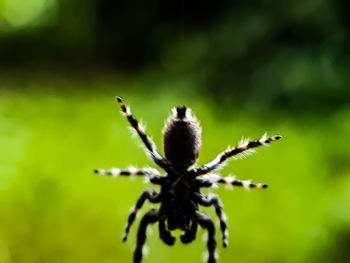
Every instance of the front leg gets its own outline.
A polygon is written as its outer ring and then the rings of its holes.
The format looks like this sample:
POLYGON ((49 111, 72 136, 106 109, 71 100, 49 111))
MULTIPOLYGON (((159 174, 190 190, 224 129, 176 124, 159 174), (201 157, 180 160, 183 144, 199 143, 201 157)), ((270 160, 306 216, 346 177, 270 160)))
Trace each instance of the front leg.
POLYGON ((162 168, 166 170, 169 169, 169 166, 165 159, 160 155, 154 143, 147 135, 141 127, 130 111, 130 109, 125 106, 121 98, 117 97, 116 99, 118 102, 124 114, 131 125, 135 130, 138 134, 145 146, 149 152, 154 162, 162 168))
POLYGON ((123 241, 125 242, 127 240, 128 234, 133 223, 139 210, 140 210, 146 200, 148 200, 152 203, 157 203, 161 202, 160 194, 159 194, 153 189, 147 189, 142 193, 138 199, 136 204, 133 210, 129 215, 127 225, 126 225, 123 237, 123 241))
POLYGON ((201 194, 195 192, 193 200, 204 206, 212 206, 212 204, 215 208, 216 213, 219 219, 220 223, 221 232, 222 232, 223 247, 227 247, 228 243, 228 234, 227 221, 225 213, 223 211, 222 203, 217 195, 211 193, 206 196, 202 196, 201 194))

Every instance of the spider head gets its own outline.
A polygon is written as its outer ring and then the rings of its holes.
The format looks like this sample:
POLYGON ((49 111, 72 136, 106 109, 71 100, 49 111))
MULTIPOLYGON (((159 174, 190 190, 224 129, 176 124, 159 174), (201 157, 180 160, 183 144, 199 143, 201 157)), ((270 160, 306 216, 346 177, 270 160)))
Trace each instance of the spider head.
POLYGON ((181 106, 173 109, 173 113, 165 127, 164 132, 164 150, 166 158, 171 165, 175 168, 181 171, 185 170, 195 163, 198 158, 201 146, 201 129, 198 122, 195 117, 193 117, 191 113, 191 109, 181 106))

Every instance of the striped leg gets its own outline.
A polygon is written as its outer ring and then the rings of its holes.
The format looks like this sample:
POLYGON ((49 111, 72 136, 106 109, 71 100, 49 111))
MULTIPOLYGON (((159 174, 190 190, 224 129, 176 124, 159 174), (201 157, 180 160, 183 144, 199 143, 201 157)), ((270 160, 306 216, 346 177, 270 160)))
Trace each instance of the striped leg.
POLYGON ((145 214, 141 221, 138 231, 136 248, 134 254, 134 258, 133 262, 136 263, 140 263, 142 259, 142 251, 144 244, 146 240, 146 234, 147 226, 156 222, 159 220, 159 211, 154 209, 151 209, 150 211, 145 214))
POLYGON ((247 189, 252 188, 266 188, 269 186, 266 184, 259 183, 255 184, 250 182, 252 181, 246 180, 241 181, 243 180, 234 179, 236 178, 230 176, 226 177, 222 177, 217 175, 207 175, 206 178, 196 178, 195 181, 196 186, 201 187, 210 187, 214 184, 217 183, 221 183, 236 186, 242 186, 247 189))
POLYGON ((116 98, 124 114, 133 128, 134 128, 140 137, 147 149, 150 153, 152 158, 155 163, 164 169, 170 168, 169 167, 165 159, 159 154, 153 141, 148 137, 140 126, 138 122, 131 113, 129 108, 128 110, 121 99, 122 98, 118 97, 116 98))
POLYGON ((123 237, 123 241, 125 242, 127 240, 128 234, 133 223, 139 210, 140 210, 146 200, 148 200, 153 203, 158 203, 161 201, 160 198, 160 194, 158 194, 155 190, 151 189, 148 189, 144 191, 138 199, 136 204, 133 210, 130 214, 128 218, 128 220, 123 237))
POLYGON ((216 182, 218 183, 222 183, 235 186, 242 186, 247 189, 252 188, 266 188, 269 186, 266 184, 259 183, 255 184, 250 182, 252 181, 247 180, 243 181, 236 179, 233 177, 227 176, 229 177, 222 177, 218 178, 216 182))
POLYGON ((242 153, 243 154, 248 151, 259 146, 264 145, 270 144, 272 142, 278 140, 282 138, 283 137, 278 135, 268 138, 264 135, 260 140, 256 140, 248 142, 242 142, 238 147, 231 149, 225 151, 221 153, 212 161, 198 168, 193 169, 196 173, 198 175, 206 174, 216 169, 227 159, 234 156, 242 153))
POLYGON ((215 208, 215 210, 220 222, 220 226, 222 234, 223 243, 223 247, 227 247, 228 243, 228 230, 226 220, 226 216, 223 210, 222 204, 218 196, 214 194, 208 194, 208 196, 203 196, 198 193, 194 193, 195 201, 204 206, 212 206, 212 204, 215 208))
POLYGON ((192 242, 196 237, 198 227, 198 223, 196 221, 192 221, 192 224, 190 230, 186 231, 185 234, 180 236, 182 243, 186 244, 192 242))
POLYGON ((207 244, 209 256, 208 259, 208 263, 216 263, 216 257, 215 253, 216 249, 216 245, 215 227, 213 222, 210 218, 210 217, 197 211, 196 210, 195 216, 196 220, 199 224, 201 227, 205 228, 208 232, 208 239, 207 244))
POLYGON ((115 177, 122 176, 148 176, 151 182, 155 184, 160 184, 160 185, 164 184, 165 180, 165 176, 160 176, 160 174, 156 169, 150 168, 136 169, 138 168, 131 168, 123 170, 117 168, 113 168, 109 170, 101 169, 97 169, 93 172, 99 175, 106 175, 115 177))
POLYGON ((172 236, 171 235, 170 231, 167 230, 165 226, 165 219, 161 219, 159 222, 159 231, 160 237, 163 241, 165 243, 170 246, 174 245, 175 241, 175 238, 172 236))

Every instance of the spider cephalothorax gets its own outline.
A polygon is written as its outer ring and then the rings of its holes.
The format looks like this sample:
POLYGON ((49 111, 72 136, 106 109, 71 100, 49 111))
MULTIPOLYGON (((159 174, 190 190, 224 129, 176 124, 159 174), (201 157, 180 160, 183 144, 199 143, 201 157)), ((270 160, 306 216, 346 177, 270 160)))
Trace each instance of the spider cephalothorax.
POLYGON ((115 168, 108 170, 99 169, 94 172, 101 175, 122 176, 132 176, 136 175, 149 177, 151 183, 160 185, 161 189, 159 193, 152 189, 146 190, 142 193, 128 219, 123 238, 126 242, 131 225, 135 219, 136 215, 146 200, 161 204, 159 209, 152 209, 143 216, 139 227, 137 237, 137 243, 134 255, 134 263, 139 263, 142 259, 142 251, 146 238, 146 231, 148 224, 158 222, 160 238, 168 245, 173 245, 175 240, 170 231, 180 229, 185 232, 180 238, 183 243, 189 243, 195 239, 198 225, 208 230, 208 238, 207 245, 209 254, 207 263, 215 263, 216 235, 213 221, 205 214, 199 212, 198 205, 213 206, 219 219, 223 242, 223 247, 227 246, 228 233, 225 215, 219 197, 214 194, 202 195, 199 188, 210 187, 216 183, 221 183, 248 188, 266 188, 267 184, 254 184, 249 181, 241 181, 231 177, 223 177, 209 173, 217 169, 228 158, 249 151, 256 147, 270 143, 281 138, 281 136, 268 137, 264 136, 259 140, 243 141, 236 147, 222 152, 212 161, 197 168, 190 168, 198 158, 201 147, 201 129, 197 121, 191 114, 191 110, 184 106, 173 109, 173 115, 169 120, 164 129, 164 145, 165 159, 158 152, 155 145, 145 133, 131 113, 125 106, 122 100, 119 96, 117 100, 129 122, 139 135, 152 159, 159 167, 165 170, 166 175, 162 176, 157 170, 151 168, 122 170, 115 168))

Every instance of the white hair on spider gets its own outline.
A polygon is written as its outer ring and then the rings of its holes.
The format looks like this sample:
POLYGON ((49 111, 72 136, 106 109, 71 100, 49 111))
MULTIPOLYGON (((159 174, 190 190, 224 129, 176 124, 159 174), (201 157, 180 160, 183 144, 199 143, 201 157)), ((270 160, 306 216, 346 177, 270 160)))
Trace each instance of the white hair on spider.
POLYGON ((150 249, 148 245, 144 245, 143 248, 142 253, 143 251, 144 256, 147 257, 149 255, 150 251, 150 249))
POLYGON ((112 168, 110 171, 111 175, 115 177, 119 176, 121 171, 119 168, 112 168))
POLYGON ((245 180, 241 181, 244 188, 249 191, 250 189, 251 180, 245 180))

